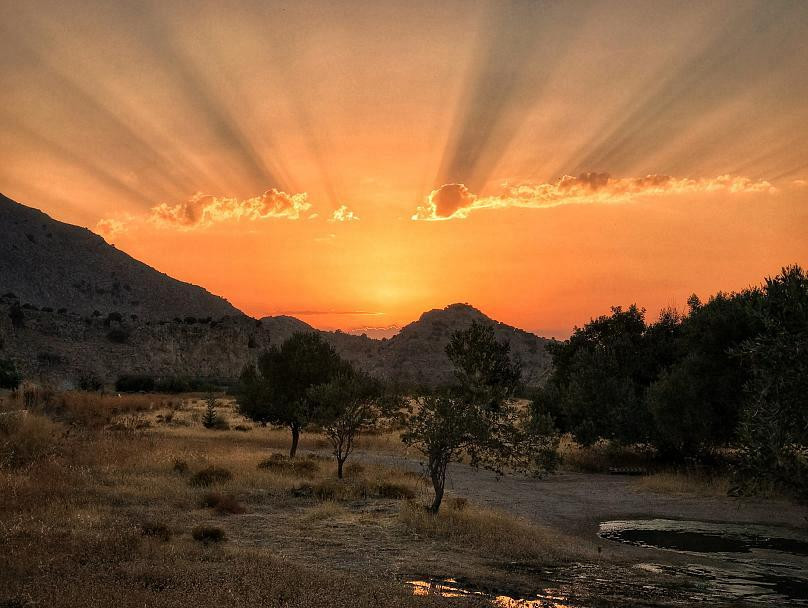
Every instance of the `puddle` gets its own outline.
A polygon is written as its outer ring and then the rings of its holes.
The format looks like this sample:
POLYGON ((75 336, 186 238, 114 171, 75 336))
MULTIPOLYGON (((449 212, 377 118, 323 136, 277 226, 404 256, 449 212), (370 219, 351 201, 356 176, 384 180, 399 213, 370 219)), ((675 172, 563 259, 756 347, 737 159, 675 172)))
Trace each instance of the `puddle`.
POLYGON ((478 590, 473 587, 464 585, 454 579, 449 578, 445 579, 419 580, 406 581, 406 584, 412 587, 413 595, 424 596, 434 596, 450 598, 470 598, 474 597, 488 599, 493 606, 500 608, 572 608, 573 604, 557 590, 547 589, 531 597, 517 597, 478 590))
POLYGON ((653 519, 649 520, 628 520, 604 522, 600 526, 599 535, 603 538, 639 546, 695 553, 749 553, 756 549, 762 549, 802 556, 808 556, 808 536, 792 530, 766 526, 712 523, 706 522, 653 519))
POLYGON ((640 564, 639 567, 649 572, 684 576, 701 582, 705 589, 705 598, 728 598, 779 605, 808 606, 808 534, 796 530, 767 526, 653 519, 603 522, 600 526, 599 537, 642 547, 668 550, 695 556, 708 557, 719 565, 690 564, 683 566, 670 566, 655 564, 640 564))

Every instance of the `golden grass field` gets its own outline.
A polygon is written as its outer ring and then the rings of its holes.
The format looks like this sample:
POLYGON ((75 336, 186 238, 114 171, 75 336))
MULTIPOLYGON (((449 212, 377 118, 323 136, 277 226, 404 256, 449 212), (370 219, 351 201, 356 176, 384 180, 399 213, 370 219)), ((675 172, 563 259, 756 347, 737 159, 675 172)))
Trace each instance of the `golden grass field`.
MULTIPOLYGON (((201 423, 204 407, 202 396, 110 395, 46 392, 23 397, 0 396, 0 604, 4 608, 35 606, 415 606, 452 604, 452 598, 415 596, 402 581, 419 576, 449 576, 456 572, 496 579, 497 565, 519 561, 543 565, 593 557, 594 547, 514 517, 480 507, 465 497, 450 496, 437 518, 424 511, 431 490, 419 475, 349 458, 345 480, 337 480, 335 466, 322 436, 305 432, 294 464, 284 456, 290 439, 286 431, 258 426, 240 417, 232 400, 221 399, 218 411, 229 430, 208 430, 201 423)), ((397 432, 363 436, 359 446, 362 450, 404 452, 397 432)), ((464 605, 487 604, 471 598, 464 605)))

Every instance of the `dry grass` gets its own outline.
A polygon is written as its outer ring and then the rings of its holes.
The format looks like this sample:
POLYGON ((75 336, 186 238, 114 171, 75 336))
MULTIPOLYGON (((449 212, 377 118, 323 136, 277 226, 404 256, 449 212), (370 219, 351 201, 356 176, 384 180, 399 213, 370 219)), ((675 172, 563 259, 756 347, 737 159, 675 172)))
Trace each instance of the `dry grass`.
POLYGON ((306 510, 301 519, 301 524, 308 524, 315 522, 334 519, 338 517, 347 515, 349 512, 342 504, 329 500, 318 503, 306 510))
POLYGON ((528 560, 546 563, 593 557, 593 549, 580 540, 564 536, 551 530, 501 512, 476 506, 465 501, 449 498, 437 514, 433 514, 421 504, 411 501, 402 504, 399 518, 408 529, 421 537, 444 540, 452 544, 469 547, 482 554, 509 560, 528 560))
MULTIPOLYGON (((37 402, 35 412, 3 419, 3 439, 25 465, 0 470, 0 605, 133 608, 146 605, 174 607, 268 606, 369 608, 381 605, 409 607, 447 605, 442 598, 414 598, 404 586, 392 579, 380 580, 363 572, 337 572, 332 561, 298 564, 274 557, 271 548, 246 547, 238 542, 243 519, 261 513, 263 534, 270 540, 280 522, 305 520, 312 523, 340 520, 350 512, 346 504, 292 497, 291 490, 304 482, 325 486, 336 483, 334 461, 315 457, 301 459, 310 474, 305 478, 296 470, 259 469, 257 465, 269 455, 272 443, 283 449, 288 445, 289 433, 251 426, 251 432, 229 431, 210 433, 195 421, 204 406, 199 402, 140 395, 130 398, 75 394, 49 396, 47 407, 37 402), (206 470, 228 470, 230 477, 220 476, 214 490, 190 485, 191 476, 206 470), (136 432, 121 433, 115 429, 135 413, 146 424, 136 432), (218 528, 226 537, 217 542, 218 528)), ((382 483, 418 485, 411 477, 371 466, 356 467, 344 484, 352 495, 369 496, 359 504, 371 504, 371 496, 392 492, 382 483)), ((238 424, 246 424, 231 407, 222 407, 219 412, 238 424)), ((377 515, 343 519, 368 526, 377 515)), ((19 402, 6 400, 1 409, 19 409, 19 402)), ((314 444, 315 437, 303 437, 302 450, 314 444)), ((314 543, 312 548, 327 552, 328 547, 314 543)))
POLYGON ((677 495, 712 496, 727 496, 731 486, 730 478, 725 474, 694 471, 676 471, 672 470, 659 472, 636 479, 636 486, 642 489, 659 493, 677 495))
POLYGON ((579 446, 570 436, 564 436, 560 444, 559 449, 562 469, 570 471, 588 473, 607 473, 610 467, 646 467, 649 460, 648 454, 628 447, 618 446, 606 441, 602 441, 587 447, 579 446))
POLYGON ((55 423, 46 417, 25 411, 0 412, 0 468, 17 467, 28 465, 38 460, 55 454, 58 449, 58 442, 63 430, 62 425, 55 423))

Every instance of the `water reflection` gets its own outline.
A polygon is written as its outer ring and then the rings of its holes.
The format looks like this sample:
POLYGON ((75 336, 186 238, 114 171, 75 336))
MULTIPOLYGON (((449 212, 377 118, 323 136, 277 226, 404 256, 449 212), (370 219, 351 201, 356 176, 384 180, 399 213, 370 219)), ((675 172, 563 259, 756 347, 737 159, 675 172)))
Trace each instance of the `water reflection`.
POLYGON ((464 586, 455 579, 447 578, 448 579, 417 580, 405 581, 413 590, 413 595, 422 596, 430 595, 448 598, 477 597, 483 597, 491 600, 492 604, 500 608, 572 608, 571 604, 567 603, 568 599, 557 589, 545 589, 533 597, 529 598, 514 597, 507 595, 488 593, 464 586))
POLYGON ((706 592, 698 598, 702 601, 731 598, 773 605, 808 606, 808 536, 802 531, 770 526, 657 519, 641 520, 611 521, 601 523, 599 535, 603 538, 641 547, 669 550, 692 555, 710 555, 715 563, 672 566, 653 564, 639 564, 638 568, 657 574, 661 573, 684 577, 701 582, 706 592))

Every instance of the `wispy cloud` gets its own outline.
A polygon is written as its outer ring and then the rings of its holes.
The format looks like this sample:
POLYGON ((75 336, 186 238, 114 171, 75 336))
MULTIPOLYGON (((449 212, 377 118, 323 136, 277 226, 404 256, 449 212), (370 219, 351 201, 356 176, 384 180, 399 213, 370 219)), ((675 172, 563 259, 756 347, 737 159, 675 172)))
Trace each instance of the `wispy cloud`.
POLYGON ((571 204, 605 204, 626 203, 642 197, 705 193, 773 192, 775 188, 767 181, 728 175, 724 175, 713 178, 680 178, 664 175, 651 175, 633 178, 614 178, 604 173, 584 173, 577 177, 565 176, 551 183, 507 185, 504 194, 482 197, 474 194, 463 184, 446 184, 431 193, 423 205, 418 207, 411 219, 429 221, 455 219, 465 219, 473 211, 481 209, 496 209, 512 207, 533 208, 548 208, 571 204))
POLYGON ((361 220, 358 216, 344 204, 334 211, 328 221, 331 222, 348 222, 361 220))

